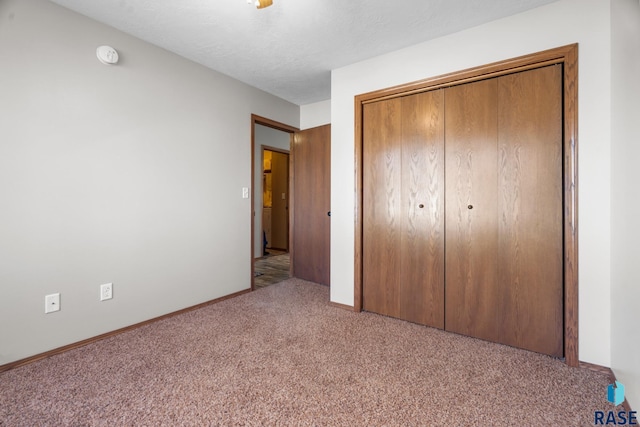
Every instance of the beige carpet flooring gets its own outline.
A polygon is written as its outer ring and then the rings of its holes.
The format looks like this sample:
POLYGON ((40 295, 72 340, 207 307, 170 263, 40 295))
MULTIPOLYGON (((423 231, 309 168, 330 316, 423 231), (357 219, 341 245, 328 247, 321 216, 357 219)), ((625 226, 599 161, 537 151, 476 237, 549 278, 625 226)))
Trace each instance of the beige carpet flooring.
POLYGON ((292 279, 223 302, 154 323, 81 348, 0 374, 0 425, 5 426, 425 426, 593 426, 593 411, 614 409, 606 400, 607 375, 584 369, 568 368, 564 363, 545 356, 424 327, 369 313, 355 313, 328 305, 328 287, 292 279))

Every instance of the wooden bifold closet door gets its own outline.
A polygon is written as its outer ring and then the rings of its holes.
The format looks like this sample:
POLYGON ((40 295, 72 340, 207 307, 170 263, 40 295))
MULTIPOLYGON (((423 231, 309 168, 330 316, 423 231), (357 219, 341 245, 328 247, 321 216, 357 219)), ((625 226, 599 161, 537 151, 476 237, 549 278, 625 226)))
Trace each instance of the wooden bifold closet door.
POLYGON ((562 78, 562 65, 553 65, 428 92, 365 104, 363 115, 363 309, 558 357, 563 356, 562 78))
POLYGON ((559 357, 563 355, 563 326, 562 293, 563 289, 562 160, 562 107, 561 66, 557 65, 448 88, 446 94, 445 128, 446 152, 446 330, 559 357))
POLYGON ((437 91, 372 103, 364 106, 364 137, 367 142, 363 155, 363 179, 366 185, 363 197, 363 251, 364 267, 363 308, 367 310, 439 328, 444 328, 444 147, 443 91, 437 91))

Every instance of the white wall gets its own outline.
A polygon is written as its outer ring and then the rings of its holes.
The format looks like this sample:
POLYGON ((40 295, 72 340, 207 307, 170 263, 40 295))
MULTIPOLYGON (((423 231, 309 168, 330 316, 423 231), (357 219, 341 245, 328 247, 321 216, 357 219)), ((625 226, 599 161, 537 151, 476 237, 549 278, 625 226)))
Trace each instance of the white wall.
POLYGON ((304 130, 332 123, 331 122, 331 100, 327 100, 301 106, 300 119, 300 129, 304 130))
POLYGON ((640 180, 640 169, 637 164, 640 157, 640 129, 637 124, 640 117, 640 5, 637 0, 616 0, 611 2, 612 32, 611 46, 612 52, 612 138, 612 178, 611 182, 612 238, 612 299, 611 366, 617 377, 626 387, 626 396, 634 410, 640 409, 640 339, 638 329, 640 322, 640 272, 638 268, 638 244, 640 236, 638 184, 640 180))
POLYGON ((609 94, 610 88, 610 1, 596 0, 561 0, 549 5, 342 68, 332 71, 331 121, 332 125, 332 180, 331 301, 352 306, 354 290, 354 96, 371 91, 578 42, 579 46, 579 252, 580 269, 579 332, 580 360, 610 366, 610 358, 610 223, 609 200, 611 195, 610 182, 611 119, 609 94))
POLYGON ((43 0, 4 0, 0 1, 0 271, 0 365, 212 299, 250 288, 250 256, 249 252, 251 207, 248 199, 241 199, 241 187, 251 187, 251 113, 299 127, 299 107, 253 88, 43 0), (121 63, 115 66, 102 65, 95 56, 96 47, 108 43, 120 51, 121 63), (60 291, 62 311, 44 315, 44 295, 60 291), (114 300, 98 302, 99 284, 114 282, 114 300))
POLYGON ((262 218, 263 204, 263 187, 262 183, 263 173, 263 167, 262 146, 270 147, 288 151, 290 150, 290 133, 278 130, 263 125, 255 124, 254 169, 254 208, 255 212, 254 221, 254 258, 261 257, 263 253, 262 218))

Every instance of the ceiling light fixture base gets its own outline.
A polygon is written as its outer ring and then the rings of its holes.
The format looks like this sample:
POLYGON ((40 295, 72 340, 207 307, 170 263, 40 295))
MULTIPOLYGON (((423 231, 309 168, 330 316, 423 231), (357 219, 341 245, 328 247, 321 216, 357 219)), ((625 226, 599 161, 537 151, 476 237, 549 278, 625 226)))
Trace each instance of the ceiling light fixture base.
POLYGON ((262 9, 272 5, 273 4, 273 0, 247 0, 248 5, 249 4, 255 4, 257 9, 262 9))

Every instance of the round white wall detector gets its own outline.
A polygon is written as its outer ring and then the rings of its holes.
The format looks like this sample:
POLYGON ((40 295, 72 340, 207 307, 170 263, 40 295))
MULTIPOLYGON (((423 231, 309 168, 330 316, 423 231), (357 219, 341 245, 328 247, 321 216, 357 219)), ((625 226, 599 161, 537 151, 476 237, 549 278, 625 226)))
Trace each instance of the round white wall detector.
POLYGON ((117 51, 113 48, 107 45, 98 47, 96 52, 98 58, 102 63, 107 64, 116 64, 119 58, 117 51))

